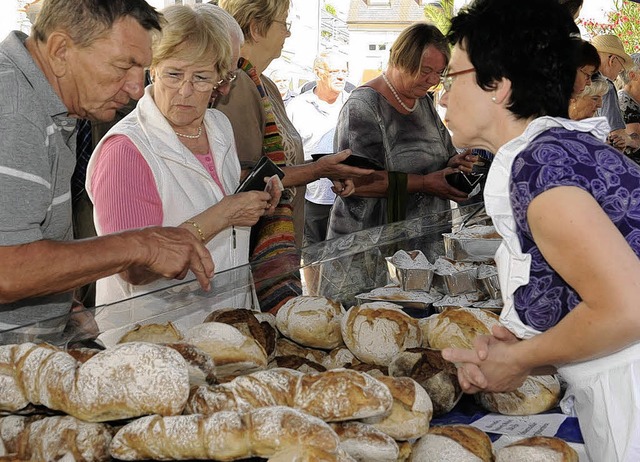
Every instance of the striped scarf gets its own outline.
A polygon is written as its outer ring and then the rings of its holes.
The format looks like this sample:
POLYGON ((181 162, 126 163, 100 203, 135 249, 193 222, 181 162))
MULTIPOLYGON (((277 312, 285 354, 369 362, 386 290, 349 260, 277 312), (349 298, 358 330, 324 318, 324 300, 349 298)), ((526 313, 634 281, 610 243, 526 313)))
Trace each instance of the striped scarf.
MULTIPOLYGON (((295 238, 293 222, 292 196, 285 191, 281 200, 272 215, 262 217, 252 229, 250 252, 250 261, 253 265, 256 291, 260 305, 261 311, 268 311, 274 313, 289 299, 302 294, 302 290, 298 271, 300 258, 295 246, 295 238)), ((265 115, 265 125, 263 143, 263 154, 279 166, 286 166, 286 158, 283 146, 283 140, 276 123, 272 104, 255 68, 247 59, 239 58, 239 67, 251 78, 260 94, 265 115)))

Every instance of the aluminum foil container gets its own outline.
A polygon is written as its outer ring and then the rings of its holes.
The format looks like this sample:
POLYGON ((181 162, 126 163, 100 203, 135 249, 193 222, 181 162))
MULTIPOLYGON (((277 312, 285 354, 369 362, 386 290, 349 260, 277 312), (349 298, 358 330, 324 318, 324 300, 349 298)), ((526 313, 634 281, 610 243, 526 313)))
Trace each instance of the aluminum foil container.
POLYGON ((444 233, 443 237, 446 256, 454 261, 479 262, 493 260, 496 252, 502 241, 502 237, 496 235, 494 226, 473 226, 464 229, 461 233, 444 233))
POLYGON ((417 318, 426 317, 434 313, 432 307, 433 302, 440 297, 429 293, 420 291, 405 291, 401 288, 396 286, 389 286, 375 289, 367 293, 359 294, 355 296, 358 304, 384 301, 396 304, 402 307, 403 311, 412 316, 417 318))
POLYGON ((501 294, 499 280, 497 270, 495 267, 486 265, 481 265, 478 270, 478 288, 491 299, 501 299, 501 294))
POLYGON ((473 303, 471 307, 485 310, 490 311, 496 314, 500 315, 501 311, 502 311, 503 305, 502 299, 492 299, 473 303))
POLYGON ((434 272, 433 268, 402 268, 397 266, 394 263, 393 257, 385 257, 390 278, 392 281, 397 282, 404 291, 423 291, 428 292, 431 288, 434 272))
POLYGON ((459 271, 450 274, 441 274, 435 273, 433 277, 433 287, 440 292, 444 294, 453 296, 476 292, 477 290, 477 267, 459 271))
POLYGON ((434 311, 440 313, 448 309, 454 309, 466 307, 471 307, 476 302, 484 298, 484 294, 478 292, 454 296, 448 295, 444 295, 441 299, 434 302, 433 305, 434 311))

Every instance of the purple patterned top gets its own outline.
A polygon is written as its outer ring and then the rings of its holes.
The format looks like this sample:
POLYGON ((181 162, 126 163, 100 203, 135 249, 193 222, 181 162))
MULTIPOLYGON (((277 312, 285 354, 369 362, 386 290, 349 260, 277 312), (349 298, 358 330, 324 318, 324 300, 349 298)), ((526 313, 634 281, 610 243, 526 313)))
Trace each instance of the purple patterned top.
POLYGON ((531 254, 530 283, 516 289, 514 296, 516 311, 524 323, 540 331, 545 331, 556 324, 581 301, 579 296, 544 259, 532 238, 526 217, 529 204, 538 194, 558 186, 576 186, 590 193, 624 236, 636 253, 640 257, 640 167, 632 161, 614 149, 602 143, 588 133, 568 130, 564 128, 552 128, 542 133, 517 156, 512 167, 510 187, 511 202, 522 252, 531 254))

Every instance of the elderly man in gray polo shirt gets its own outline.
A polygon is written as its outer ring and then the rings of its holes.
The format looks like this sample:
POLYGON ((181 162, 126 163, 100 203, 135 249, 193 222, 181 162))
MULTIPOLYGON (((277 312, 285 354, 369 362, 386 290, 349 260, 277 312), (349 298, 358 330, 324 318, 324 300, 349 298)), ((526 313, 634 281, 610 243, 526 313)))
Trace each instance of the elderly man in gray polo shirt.
POLYGON ((183 279, 191 269, 204 289, 208 289, 213 272, 213 263, 209 253, 199 240, 195 230, 184 228, 148 228, 93 239, 72 241, 70 182, 75 163, 75 130, 77 117, 106 122, 132 98, 139 99, 143 92, 144 68, 151 63, 151 36, 160 30, 162 17, 143 0, 44 0, 31 37, 13 31, 0 45, 0 220, 0 330, 70 313, 73 289, 102 277, 117 273, 134 284, 146 283, 161 277, 183 279))

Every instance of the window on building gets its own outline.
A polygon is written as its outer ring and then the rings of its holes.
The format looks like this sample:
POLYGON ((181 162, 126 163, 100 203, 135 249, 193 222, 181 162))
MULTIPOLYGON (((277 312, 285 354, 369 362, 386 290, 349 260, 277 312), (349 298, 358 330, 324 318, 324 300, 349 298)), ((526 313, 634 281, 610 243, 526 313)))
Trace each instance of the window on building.
POLYGON ((369 44, 369 50, 371 51, 375 51, 376 49, 376 45, 374 44, 369 44))
POLYGON ((367 0, 367 4, 370 6, 390 6, 390 0, 367 0))
POLYGON ((383 51, 385 51, 387 48, 386 44, 379 44, 378 46, 378 50, 383 51))

